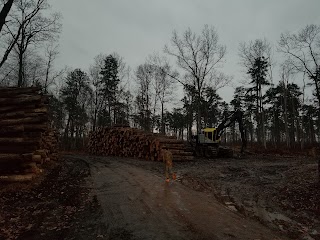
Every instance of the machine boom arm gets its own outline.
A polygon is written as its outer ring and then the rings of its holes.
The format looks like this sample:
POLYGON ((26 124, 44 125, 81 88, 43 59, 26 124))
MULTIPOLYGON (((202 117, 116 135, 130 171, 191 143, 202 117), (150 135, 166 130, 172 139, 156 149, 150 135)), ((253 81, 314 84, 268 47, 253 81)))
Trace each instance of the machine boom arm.
POLYGON ((241 153, 244 153, 244 151, 247 145, 246 134, 243 123, 243 113, 239 110, 237 110, 230 116, 223 120, 223 121, 217 128, 217 134, 216 132, 217 139, 219 139, 224 131, 224 129, 228 127, 233 123, 237 121, 239 125, 239 128, 241 135, 242 144, 241 153))

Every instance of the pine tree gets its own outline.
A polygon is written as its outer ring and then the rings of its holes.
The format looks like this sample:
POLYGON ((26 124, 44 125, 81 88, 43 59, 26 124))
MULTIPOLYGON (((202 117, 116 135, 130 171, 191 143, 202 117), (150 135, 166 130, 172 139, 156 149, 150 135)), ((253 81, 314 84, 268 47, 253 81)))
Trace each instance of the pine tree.
POLYGON ((86 106, 90 100, 91 91, 88 85, 88 78, 87 74, 80 69, 76 69, 69 73, 66 80, 66 86, 61 90, 62 94, 62 98, 65 108, 68 113, 68 117, 64 135, 66 142, 70 142, 72 146, 70 147, 75 147, 77 144, 77 142, 83 133, 85 128, 85 124, 88 122, 88 118, 86 110, 86 106), (67 141, 69 137, 72 141, 67 141))
POLYGON ((252 92, 255 92, 256 112, 257 130, 257 138, 259 143, 263 142, 264 147, 266 148, 265 125, 264 118, 263 100, 263 96, 262 87, 265 85, 269 85, 269 83, 266 79, 269 64, 268 63, 264 56, 255 59, 253 66, 249 69, 247 73, 249 74, 251 78, 251 82, 250 83, 254 86, 248 89, 248 90, 252 92))
POLYGON ((119 66, 118 61, 114 56, 110 55, 106 57, 104 67, 101 71, 100 73, 102 77, 101 80, 102 87, 100 91, 100 93, 105 100, 106 102, 106 107, 103 112, 104 114, 107 113, 108 117, 111 121, 103 121, 104 124, 108 124, 109 126, 112 122, 116 124, 117 113, 116 109, 117 101, 116 94, 117 96, 119 82, 120 82, 118 74, 119 74, 119 66), (112 110, 113 112, 113 117, 111 114, 112 110))

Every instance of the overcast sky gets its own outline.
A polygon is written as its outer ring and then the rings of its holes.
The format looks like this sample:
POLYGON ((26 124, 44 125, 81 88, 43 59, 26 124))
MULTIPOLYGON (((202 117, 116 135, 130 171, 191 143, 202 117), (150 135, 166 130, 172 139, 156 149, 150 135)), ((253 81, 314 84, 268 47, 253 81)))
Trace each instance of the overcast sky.
MULTIPOLYGON (((276 45, 282 32, 299 30, 308 24, 320 24, 320 0, 49 0, 54 11, 62 12, 63 18, 63 29, 60 40, 60 55, 57 64, 60 68, 65 65, 75 68, 81 68, 86 71, 93 62, 94 57, 100 53, 109 54, 115 52, 122 56, 127 64, 133 69, 144 62, 148 55, 154 52, 162 52, 165 44, 169 43, 174 29, 181 33, 189 27, 196 32, 200 32, 205 24, 213 25, 216 29, 220 38, 220 43, 225 44, 227 48, 226 62, 223 69, 225 73, 234 76, 234 86, 240 80, 245 78, 243 70, 239 64, 238 47, 240 42, 254 40, 258 38, 266 38, 272 43, 276 45)), ((219 92, 226 101, 232 100, 233 89, 229 87, 219 92)), ((276 72, 274 77, 279 78, 276 72)))

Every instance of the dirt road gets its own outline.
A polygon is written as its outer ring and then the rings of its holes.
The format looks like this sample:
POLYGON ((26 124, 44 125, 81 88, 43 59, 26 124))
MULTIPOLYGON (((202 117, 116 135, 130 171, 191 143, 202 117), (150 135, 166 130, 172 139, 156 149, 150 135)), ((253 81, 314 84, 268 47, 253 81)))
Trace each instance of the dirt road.
POLYGON ((151 171, 132 165, 127 162, 112 158, 78 157, 72 156, 73 159, 80 161, 84 160, 89 164, 91 173, 92 189, 103 209, 103 219, 107 228, 106 234, 100 237, 108 239, 212 239, 287 239, 257 223, 229 210, 224 206, 217 202, 211 194, 202 192, 195 191, 182 185, 178 182, 165 183, 163 178, 151 171))
POLYGON ((174 163, 174 168, 178 173, 177 181, 169 184, 165 184, 162 163, 125 158, 85 156, 83 155, 66 155, 53 165, 45 168, 45 174, 32 183, 0 185, 0 239, 47 240, 63 239, 68 240, 106 239, 119 240, 164 239, 276 239, 319 239, 319 229, 318 206, 319 192, 313 182, 316 171, 313 161, 288 159, 236 159, 198 160, 191 162, 174 163))

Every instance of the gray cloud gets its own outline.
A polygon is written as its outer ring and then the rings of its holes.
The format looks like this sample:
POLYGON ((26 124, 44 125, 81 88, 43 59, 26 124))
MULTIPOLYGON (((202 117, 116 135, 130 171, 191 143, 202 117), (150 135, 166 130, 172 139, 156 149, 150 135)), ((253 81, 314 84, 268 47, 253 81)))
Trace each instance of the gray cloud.
MULTIPOLYGON (((65 65, 87 69, 97 54, 118 52, 133 69, 139 64, 144 62, 147 56, 155 51, 161 52, 165 44, 169 43, 173 29, 182 32, 188 27, 197 32, 201 30, 204 24, 213 25, 217 29, 221 42, 227 46, 227 54, 224 72, 235 76, 235 81, 245 78, 239 65, 238 50, 239 42, 253 40, 257 38, 266 38, 276 45, 281 33, 285 31, 295 31, 310 23, 320 24, 320 17, 319 13, 320 5, 320 0, 237 0, 203 0, 199 1, 185 0, 70 0, 50 0, 53 9, 63 14, 63 31, 61 36, 59 66, 65 65)), ((228 88, 220 92, 225 99, 230 101, 233 90, 228 88)))

